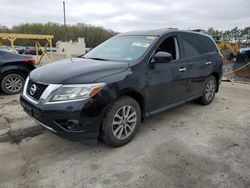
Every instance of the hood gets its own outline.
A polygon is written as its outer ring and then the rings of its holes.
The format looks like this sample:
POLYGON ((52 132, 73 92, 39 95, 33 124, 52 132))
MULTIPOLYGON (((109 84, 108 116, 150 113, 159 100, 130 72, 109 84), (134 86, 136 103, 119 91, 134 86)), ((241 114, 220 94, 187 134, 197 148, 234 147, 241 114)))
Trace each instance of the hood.
POLYGON ((59 61, 51 63, 52 64, 45 65, 36 69, 30 73, 30 78, 35 81, 46 83, 57 84, 77 84, 95 82, 96 80, 109 75, 125 71, 128 67, 129 64, 126 62, 120 62, 104 61, 88 59, 78 58, 74 58, 70 59, 66 59, 59 61))

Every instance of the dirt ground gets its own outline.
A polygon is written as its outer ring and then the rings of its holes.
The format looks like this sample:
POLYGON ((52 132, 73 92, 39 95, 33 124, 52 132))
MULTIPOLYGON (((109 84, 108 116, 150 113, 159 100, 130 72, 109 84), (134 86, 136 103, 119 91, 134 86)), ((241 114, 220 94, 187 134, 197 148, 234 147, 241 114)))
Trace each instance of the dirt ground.
MULTIPOLYGON (((97 146, 92 147, 60 138, 46 130, 43 134, 30 138, 26 138, 19 143, 0 142, 0 187, 85 187, 90 188, 95 187, 99 188, 104 187, 165 187, 232 187, 239 188, 250 187, 250 85, 226 83, 224 82, 213 103, 208 106, 202 106, 193 102, 181 106, 149 118, 142 124, 139 132, 132 142, 122 148, 112 148, 99 141, 97 146)), ((33 121, 19 110, 18 103, 14 101, 17 97, 1 97, 1 101, 5 100, 6 104, 1 103, 0 112, 11 119, 8 121, 21 123, 33 121), (17 118, 8 116, 8 100, 12 101, 11 108, 16 110, 17 118)))

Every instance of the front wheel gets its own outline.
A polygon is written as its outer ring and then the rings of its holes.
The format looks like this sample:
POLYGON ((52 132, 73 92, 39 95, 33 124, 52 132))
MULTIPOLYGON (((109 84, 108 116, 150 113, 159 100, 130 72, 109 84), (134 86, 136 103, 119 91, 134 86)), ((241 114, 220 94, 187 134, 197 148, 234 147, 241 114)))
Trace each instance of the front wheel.
POLYGON ((122 146, 126 144, 131 141, 136 134, 137 130, 138 130, 141 119, 141 112, 139 104, 133 98, 125 96, 118 98, 111 106, 108 111, 104 120, 102 129, 103 139, 107 144, 117 147, 122 146))
POLYGON ((199 102, 204 105, 208 105, 209 104, 213 101, 215 94, 217 86, 217 84, 216 80, 214 76, 210 76, 207 80, 205 87, 202 93, 202 96, 199 98, 199 102))
POLYGON ((15 73, 9 73, 11 74, 7 74, 2 80, 1 83, 1 87, 2 91, 9 95, 14 94, 20 93, 24 85, 25 80, 24 80, 23 76, 19 75, 21 74, 15 73))

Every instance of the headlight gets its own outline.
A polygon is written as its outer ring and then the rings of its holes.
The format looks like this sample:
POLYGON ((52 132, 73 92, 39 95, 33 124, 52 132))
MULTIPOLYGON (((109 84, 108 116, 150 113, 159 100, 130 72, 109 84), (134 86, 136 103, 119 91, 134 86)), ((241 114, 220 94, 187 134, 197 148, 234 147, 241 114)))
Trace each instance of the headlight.
POLYGON ((59 88, 50 96, 49 101, 49 102, 66 101, 73 100, 84 99, 95 96, 103 87, 106 84, 102 83, 94 83, 92 84, 80 84, 68 85, 64 85, 59 88))

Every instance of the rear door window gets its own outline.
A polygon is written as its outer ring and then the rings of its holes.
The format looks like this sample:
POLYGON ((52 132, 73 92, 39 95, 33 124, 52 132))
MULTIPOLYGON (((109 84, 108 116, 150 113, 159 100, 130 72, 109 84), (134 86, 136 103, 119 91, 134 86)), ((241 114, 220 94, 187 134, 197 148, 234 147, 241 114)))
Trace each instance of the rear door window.
POLYGON ((194 40, 197 40, 192 37, 183 37, 182 42, 183 47, 184 57, 192 57, 200 55, 202 53, 200 47, 199 49, 199 45, 198 41, 194 41, 194 40))
POLYGON ((183 54, 184 57, 191 57, 198 56, 202 54, 213 52, 217 51, 217 49, 214 42, 207 36, 198 34, 190 33, 183 33, 182 36, 182 38, 183 54))

